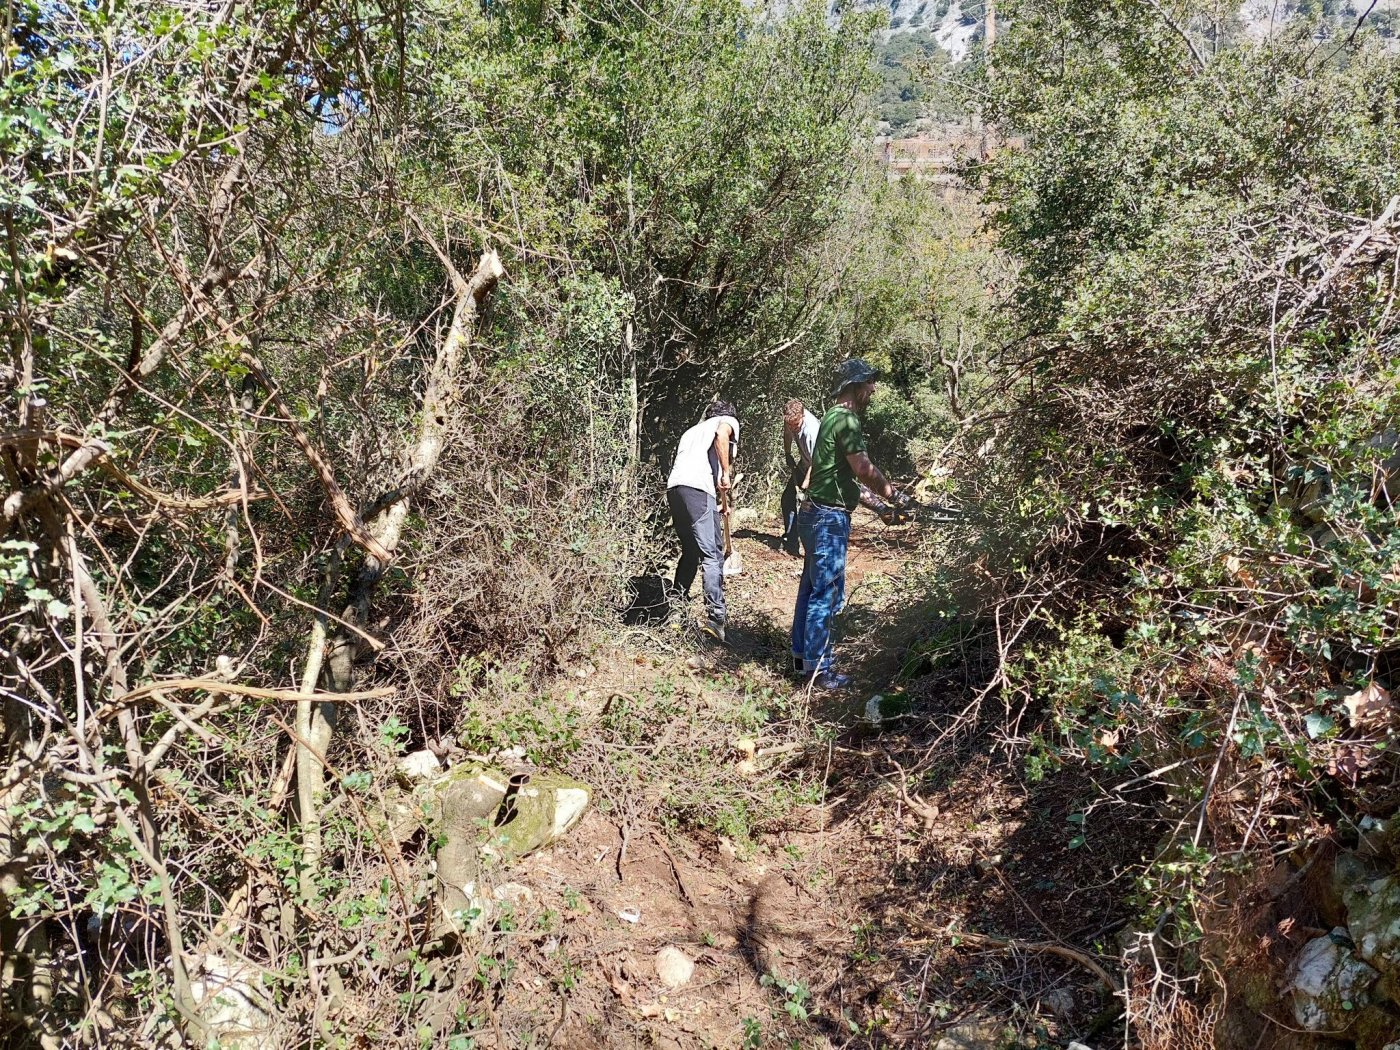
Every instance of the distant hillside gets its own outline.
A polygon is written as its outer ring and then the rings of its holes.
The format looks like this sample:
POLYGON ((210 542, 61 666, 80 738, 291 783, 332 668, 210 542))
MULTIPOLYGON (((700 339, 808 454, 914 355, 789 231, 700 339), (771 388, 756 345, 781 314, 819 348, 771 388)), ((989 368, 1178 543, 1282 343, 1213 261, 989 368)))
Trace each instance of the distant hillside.
MULTIPOLYGON (((980 43, 985 0, 856 0, 855 7, 866 10, 884 7, 890 13, 886 39, 908 34, 931 36, 952 62, 963 61, 980 43)), ((1235 17, 1223 26, 1227 36, 1242 35, 1252 39, 1268 38, 1297 18, 1321 19, 1349 32, 1363 12, 1371 7, 1370 0, 1245 0, 1236 10, 1235 17)), ((1400 0, 1377 0, 1366 18, 1366 24, 1388 39, 1400 39, 1400 0)), ((829 9, 833 18, 839 17, 837 2, 830 0, 829 9)))
MULTIPOLYGON (((947 82, 938 73, 970 56, 982 46, 985 0, 856 0, 865 9, 887 6, 890 20, 878 52, 882 80, 878 98, 879 116, 891 134, 912 130, 922 117, 944 122, 965 116, 947 82)), ((1247 0, 1221 27, 1227 41, 1268 39, 1300 19, 1319 22, 1319 38, 1349 34, 1365 11, 1365 24, 1384 38, 1400 42, 1400 0, 1362 0, 1358 10, 1357 0, 1247 0)), ((839 17, 834 2, 829 7, 832 19, 839 17)))
POLYGON ((917 28, 911 31, 891 32, 878 49, 881 84, 877 98, 879 117, 894 132, 911 127, 919 118, 932 116, 946 118, 958 115, 958 110, 946 83, 939 79, 939 72, 948 68, 954 60, 940 44, 934 31, 926 28, 917 28))

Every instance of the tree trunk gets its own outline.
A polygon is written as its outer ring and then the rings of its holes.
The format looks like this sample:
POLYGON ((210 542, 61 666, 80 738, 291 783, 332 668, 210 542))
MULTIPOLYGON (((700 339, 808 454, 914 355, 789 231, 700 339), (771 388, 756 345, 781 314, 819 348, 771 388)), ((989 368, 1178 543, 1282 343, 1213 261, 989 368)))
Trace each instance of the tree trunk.
MULTIPOLYGON (((452 321, 431 369, 424 398, 419 429, 408 456, 409 473, 392 498, 375 501, 379 512, 364 526, 374 544, 392 558, 400 541, 412 494, 420 489, 435 471, 445 443, 448 421, 459 400, 461 366, 483 303, 505 272, 495 251, 484 252, 470 280, 464 279, 434 242, 433 247, 448 268, 457 298, 452 321)), ((334 732, 334 705, 302 701, 298 708, 297 773, 303 848, 302 895, 309 901, 313 896, 321 858, 321 824, 317 800, 324 788, 324 760, 334 732)), ((325 617, 319 617, 309 647, 302 691, 311 692, 322 670, 320 663, 324 657, 329 683, 334 690, 353 680, 354 664, 362 649, 361 634, 340 627, 328 638, 325 617)), ((362 567, 351 584, 343 619, 362 632, 369 626, 371 599, 390 562, 368 552, 362 567)))

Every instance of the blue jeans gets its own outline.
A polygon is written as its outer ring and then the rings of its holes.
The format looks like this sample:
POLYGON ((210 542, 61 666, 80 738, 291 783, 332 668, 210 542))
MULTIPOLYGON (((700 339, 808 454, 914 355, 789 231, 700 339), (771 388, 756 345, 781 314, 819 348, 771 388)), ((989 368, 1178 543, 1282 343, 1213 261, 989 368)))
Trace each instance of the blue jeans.
POLYGON ((813 504, 812 509, 798 510, 797 524, 805 551, 804 565, 795 608, 792 630, 792 655, 803 661, 804 672, 810 675, 830 670, 832 662, 832 620, 841 607, 844 592, 846 559, 851 525, 851 515, 843 510, 813 504))

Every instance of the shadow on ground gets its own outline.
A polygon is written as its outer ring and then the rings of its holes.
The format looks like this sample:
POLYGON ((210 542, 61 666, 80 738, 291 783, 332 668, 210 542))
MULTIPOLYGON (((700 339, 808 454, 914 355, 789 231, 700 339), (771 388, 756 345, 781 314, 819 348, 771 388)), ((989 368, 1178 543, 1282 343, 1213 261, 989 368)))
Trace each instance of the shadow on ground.
MULTIPOLYGON (((1084 772, 1056 771, 1052 759, 1029 775, 1025 742, 1035 731, 1054 738, 1035 707, 1016 707, 988 688, 997 666, 996 632, 990 624, 941 619, 917 590, 892 584, 922 541, 913 531, 866 522, 855 534, 850 603, 838 622, 840 669, 856 678, 858 689, 844 695, 809 692, 788 676, 789 624, 801 561, 781 554, 777 535, 741 531, 746 574, 726 582, 732 608, 727 646, 710 646, 697 629, 667 635, 669 649, 713 690, 733 689, 735 681, 789 693, 775 711, 810 713, 815 725, 797 748, 776 759, 797 783, 816 784, 821 796, 752 831, 753 861, 713 862, 721 847, 713 834, 695 830, 673 843, 657 878, 697 881, 706 870, 735 902, 724 927, 714 930, 728 966, 745 972, 743 1012, 734 1017, 763 1029, 760 1044, 879 1049, 936 1046, 947 1030, 978 1023, 996 1030, 984 1045, 1059 1047, 1078 1039, 1101 1050, 1123 1046, 1122 1010, 1100 973, 1114 973, 1118 934, 1131 922, 1134 881, 1162 831, 1148 798, 1110 811, 1089 804, 1105 794, 1084 772), (875 692, 894 699, 893 712, 874 725, 866 719, 866 703, 875 692)), ((629 616, 664 615, 664 580, 658 575, 634 579, 629 616)), ((694 909, 678 902, 678 923, 695 925, 694 909)), ((792 727, 775 724, 770 739, 791 739, 792 727)), ((699 616, 698 603, 684 612, 684 623, 699 616)))
POLYGON ((665 621, 670 611, 668 596, 670 580, 656 573, 632 576, 628 581, 626 599, 621 618, 625 626, 650 626, 659 624, 665 621))

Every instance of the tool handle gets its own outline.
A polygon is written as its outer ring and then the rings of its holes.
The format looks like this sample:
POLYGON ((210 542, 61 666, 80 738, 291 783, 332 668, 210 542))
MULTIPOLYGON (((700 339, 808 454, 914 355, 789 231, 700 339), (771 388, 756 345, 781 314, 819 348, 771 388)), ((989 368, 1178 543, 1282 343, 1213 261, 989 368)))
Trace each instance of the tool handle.
POLYGON ((732 545, 729 494, 729 490, 722 490, 722 513, 724 544, 723 555, 727 558, 732 554, 732 545))

